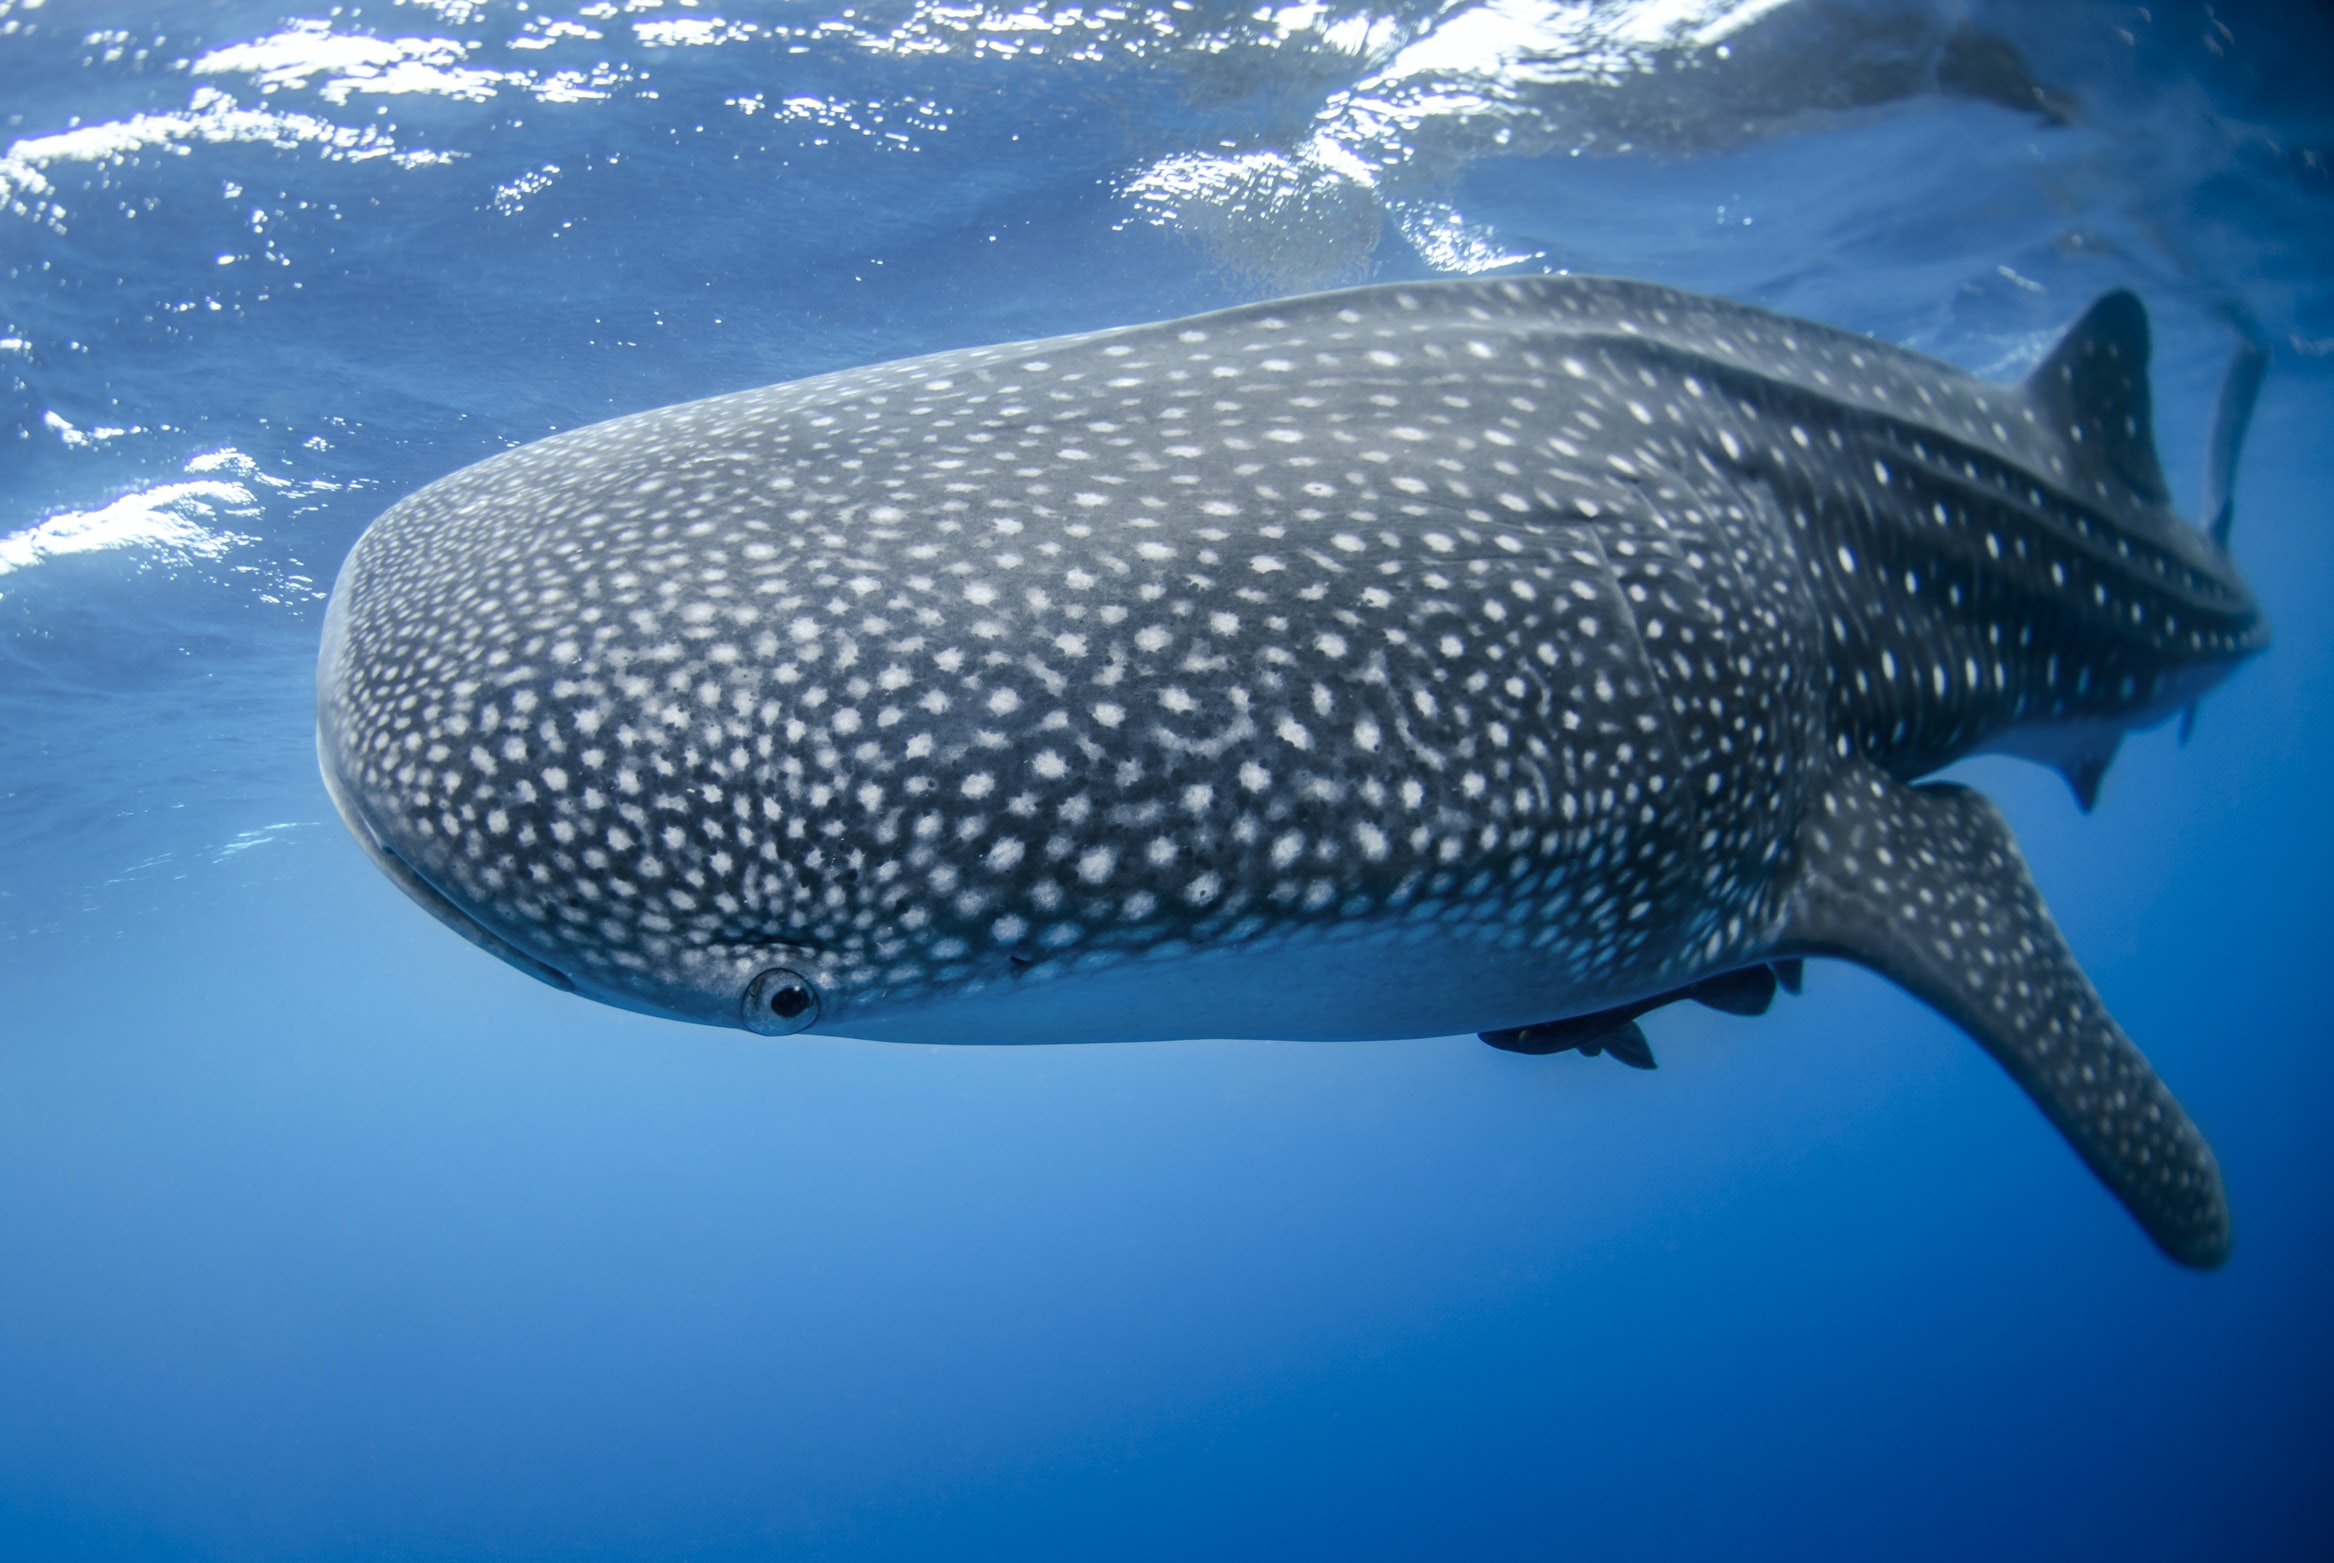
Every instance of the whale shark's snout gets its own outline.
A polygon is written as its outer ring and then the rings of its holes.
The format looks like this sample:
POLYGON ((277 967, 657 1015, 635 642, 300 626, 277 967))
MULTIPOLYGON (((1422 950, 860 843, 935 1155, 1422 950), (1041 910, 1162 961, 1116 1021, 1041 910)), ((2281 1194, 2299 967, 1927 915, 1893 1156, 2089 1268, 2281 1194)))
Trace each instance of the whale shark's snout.
POLYGON ((1248 1035, 1359 1039, 1480 1031, 1496 1045, 1653 1059, 1635 1018, 1670 998, 1757 1009, 1809 954, 1860 960, 1954 1017, 2000 1059, 2170 1252, 2194 1264, 2225 1254, 2228 1223, 2209 1149, 2089 989, 1989 805, 1917 778, 1984 746, 2058 764, 2087 803, 2122 733, 2180 708, 2266 641, 2258 607, 2217 543, 2170 513, 2148 430, 2146 317, 2129 294, 2103 299, 2023 386, 1997 386, 1868 339, 1709 298, 1603 279, 1543 278, 1359 289, 1168 323, 885 364, 621 418, 492 457, 400 501, 363 536, 336 582, 319 669, 319 750, 336 803, 376 863, 443 922, 537 978, 634 1010, 752 1030, 971 1043, 1248 1035))
POLYGON ((580 978, 563 969, 574 947, 524 921, 495 915, 493 899, 476 896, 445 847, 458 842, 479 811, 452 802, 433 819, 417 808, 431 763, 453 757, 445 743, 399 744, 392 735, 415 728, 410 720, 353 712, 344 696, 354 685, 348 624, 350 604, 366 593, 348 579, 362 564, 353 554, 330 600, 320 651, 317 745, 322 778, 336 810, 365 853, 409 897, 454 932, 524 973, 563 991, 644 1013, 781 1035, 806 1029, 819 1020, 833 975, 816 953, 769 941, 708 942, 681 952, 654 970, 625 963, 584 963, 580 978), (451 895, 417 865, 431 862, 455 887, 451 895), (365 751, 395 759, 394 768, 363 762, 365 751), (404 780, 403 794, 381 785, 384 775, 404 780))

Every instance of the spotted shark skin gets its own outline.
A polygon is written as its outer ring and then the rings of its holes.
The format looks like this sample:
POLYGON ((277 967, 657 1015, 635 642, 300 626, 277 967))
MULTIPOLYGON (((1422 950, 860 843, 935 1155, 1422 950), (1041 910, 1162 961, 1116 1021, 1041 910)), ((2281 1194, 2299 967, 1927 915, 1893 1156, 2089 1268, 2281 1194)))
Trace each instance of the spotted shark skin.
POLYGON ((2083 978, 1989 803, 1917 778, 1982 748, 2033 756, 2090 790, 2123 733, 2176 713, 2266 642, 2263 617, 2220 546, 2170 511, 2152 447, 2146 315, 2131 294, 2108 294, 2022 385, 1996 385, 1878 341, 1742 305, 1624 280, 1546 277, 1371 287, 1078 336, 942 353, 649 411, 536 442, 450 475, 393 506, 357 543, 332 593, 319 668, 319 749, 327 784, 362 845, 410 894, 467 937, 544 980, 615 1005, 711 1024, 943 1043, 1502 1034, 1690 992, 1728 973, 1834 955, 1880 970, 1966 1028, 2003 1063, 2169 1254, 2208 1267, 2228 1252, 2228 1216, 2212 1152, 2083 978))

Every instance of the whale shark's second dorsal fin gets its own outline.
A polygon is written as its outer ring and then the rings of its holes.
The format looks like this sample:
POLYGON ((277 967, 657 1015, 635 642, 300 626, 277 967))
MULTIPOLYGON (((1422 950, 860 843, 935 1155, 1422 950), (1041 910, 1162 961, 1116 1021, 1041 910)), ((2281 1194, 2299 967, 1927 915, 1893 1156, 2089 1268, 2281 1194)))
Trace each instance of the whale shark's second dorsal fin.
POLYGON ((2024 381, 2023 388, 2048 425, 2068 439, 2076 474, 2096 484, 2113 485, 2152 505, 2168 504, 2169 494, 2154 445, 2149 379, 2150 335, 2145 307, 2131 291, 2118 289, 2099 298, 2024 381))
POLYGON ((1784 908, 1784 952, 1844 957, 1887 977, 1965 1029, 2010 1073, 2162 1248, 2181 1263, 2208 1268, 2224 1261, 2230 1242, 2228 1215, 2216 1162, 2203 1137, 2105 1007, 2056 928, 1998 811, 1980 794, 1948 783, 1908 787, 1863 761, 1839 765, 1798 831, 1796 869, 1784 908))

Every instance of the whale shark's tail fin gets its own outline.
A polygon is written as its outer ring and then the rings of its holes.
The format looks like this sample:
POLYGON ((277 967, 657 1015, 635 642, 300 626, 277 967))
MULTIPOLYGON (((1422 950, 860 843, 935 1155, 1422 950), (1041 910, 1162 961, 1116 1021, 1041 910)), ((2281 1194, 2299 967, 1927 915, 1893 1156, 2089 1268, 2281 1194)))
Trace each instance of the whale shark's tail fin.
MULTIPOLYGON (((2250 422, 2272 359, 2267 338, 2249 311, 2233 301, 2224 307, 2224 316, 2240 336, 2240 347, 2225 376, 2207 444, 2202 511, 2207 533, 2226 552, 2233 527, 2235 477, 2250 422)), ((2198 707, 2192 702, 2183 713, 2179 735, 2184 745, 2193 733, 2198 707)))
POLYGON ((2232 527, 2235 475, 2253 413, 2272 358, 2266 335, 2248 311, 2233 301, 2224 308, 2224 316, 2240 336, 2240 345, 2225 377, 2208 441, 2202 512, 2206 529, 2216 543, 2226 549, 2232 527))
POLYGON ((1943 783, 1910 788, 1860 760, 1843 763, 1799 832, 1797 871, 1788 893, 1783 952, 1839 956, 1867 966, 1903 987, 1967 1030, 2010 1073, 2167 1254, 2185 1265, 2209 1269, 2225 1261, 2230 1247, 2229 1219, 2217 1164, 2203 1137, 2106 1009, 2059 934, 1998 811, 1978 793, 1943 783))
POLYGON ((2065 334, 2022 384, 2047 426, 2066 435, 2076 475, 2104 488, 2118 488, 2146 504, 2161 506, 2170 502, 2154 443, 2149 368, 2152 341, 2145 307, 2136 295, 2122 288, 2103 295, 2065 334))

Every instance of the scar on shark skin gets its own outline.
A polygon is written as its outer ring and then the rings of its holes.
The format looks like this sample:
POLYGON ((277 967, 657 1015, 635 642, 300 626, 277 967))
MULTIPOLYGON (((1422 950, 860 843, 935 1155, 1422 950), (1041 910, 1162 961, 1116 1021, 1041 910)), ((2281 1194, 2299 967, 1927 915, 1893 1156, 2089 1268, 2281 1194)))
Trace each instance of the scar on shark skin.
POLYGON ((1991 804, 1923 777, 1975 751, 2015 753, 2061 769, 2087 808, 2124 733, 2178 715, 2268 640, 2263 616, 2223 547, 2236 455, 2259 374, 2232 375, 2213 452, 2211 535, 2172 512, 2153 446, 2146 313, 2129 292, 2105 295, 2022 384, 1999 385, 1872 339, 1719 299, 1618 279, 1546 277, 1372 286, 1085 335, 946 352, 635 414, 497 455, 400 500, 358 541, 332 593, 319 668, 319 750, 327 783, 361 845, 440 920, 530 974, 604 1003, 752 1032, 971 1043, 1481 1035, 1496 1047, 1655 1061, 1639 1017, 1681 997, 1755 1014, 1816 955, 1866 964, 1955 1020, 1995 1056, 2172 1257, 2211 1267, 2229 1251, 2228 1216, 2212 1152, 2083 977, 1991 804))

